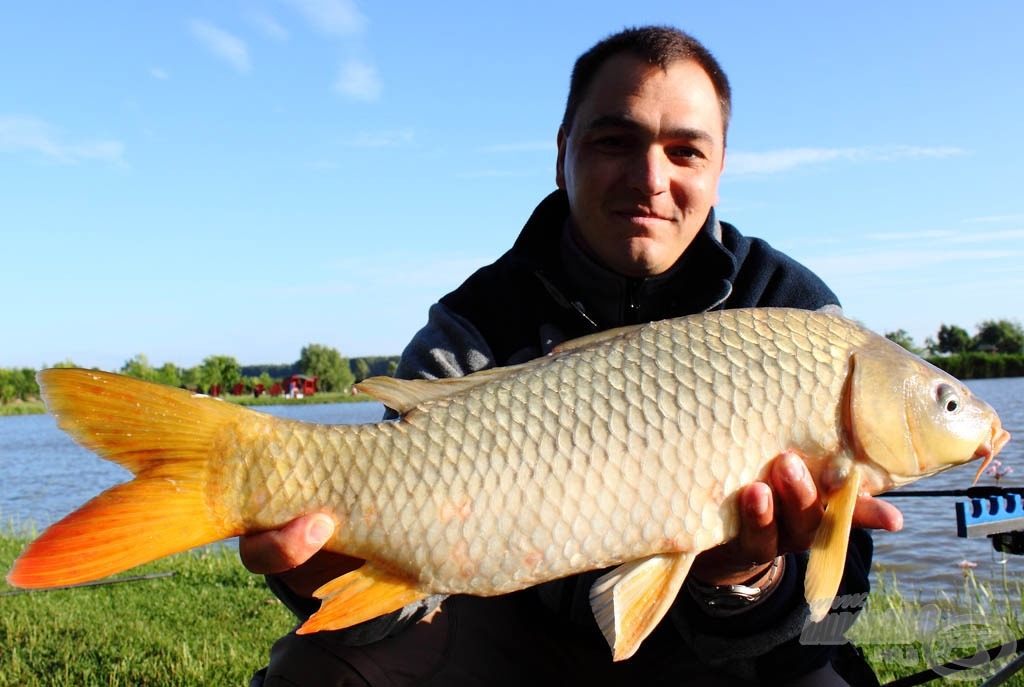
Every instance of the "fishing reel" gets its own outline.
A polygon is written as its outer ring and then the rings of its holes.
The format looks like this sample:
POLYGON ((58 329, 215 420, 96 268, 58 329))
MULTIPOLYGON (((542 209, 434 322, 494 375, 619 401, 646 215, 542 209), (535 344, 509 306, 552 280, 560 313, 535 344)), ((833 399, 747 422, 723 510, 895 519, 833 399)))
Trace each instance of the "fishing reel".
POLYGON ((993 547, 996 551, 1017 555, 1024 555, 1024 531, 1016 530, 1015 531, 1005 532, 988 535, 992 541, 993 547))

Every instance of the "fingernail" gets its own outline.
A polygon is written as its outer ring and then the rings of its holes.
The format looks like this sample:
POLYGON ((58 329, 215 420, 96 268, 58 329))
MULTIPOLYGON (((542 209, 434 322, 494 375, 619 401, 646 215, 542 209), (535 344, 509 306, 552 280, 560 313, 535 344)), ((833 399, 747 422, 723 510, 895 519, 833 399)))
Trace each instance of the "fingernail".
POLYGON ((310 543, 321 545, 327 541, 333 534, 334 528, 334 524, 328 517, 325 516, 314 519, 307 532, 307 538, 310 543))
POLYGON ((887 529, 892 532, 898 532, 903 528, 904 522, 902 513, 897 513, 894 517, 890 525, 887 529))
POLYGON ((751 505, 753 513, 758 516, 763 516, 768 513, 770 502, 770 492, 766 489, 764 490, 760 490, 755 492, 751 505))
POLYGON ((784 478, 791 483, 796 483, 804 481, 808 474, 806 466, 802 460, 794 456, 787 456, 782 465, 784 478))

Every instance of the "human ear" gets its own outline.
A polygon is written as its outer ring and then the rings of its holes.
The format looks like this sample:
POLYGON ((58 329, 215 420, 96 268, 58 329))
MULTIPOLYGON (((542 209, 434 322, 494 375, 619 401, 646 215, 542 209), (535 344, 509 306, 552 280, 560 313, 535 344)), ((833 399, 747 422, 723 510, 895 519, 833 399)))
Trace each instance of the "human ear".
POLYGON ((564 126, 560 126, 557 135, 556 179, 556 184, 559 189, 565 190, 566 188, 564 167, 566 154, 567 136, 564 126))

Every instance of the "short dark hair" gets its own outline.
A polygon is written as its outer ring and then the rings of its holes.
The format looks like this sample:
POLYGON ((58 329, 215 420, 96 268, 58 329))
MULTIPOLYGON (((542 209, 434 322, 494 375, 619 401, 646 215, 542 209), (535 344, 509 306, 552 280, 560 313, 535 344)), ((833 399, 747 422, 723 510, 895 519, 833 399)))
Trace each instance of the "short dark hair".
POLYGON ((601 66, 610 58, 621 53, 628 53, 663 69, 678 61, 692 60, 698 63, 711 79, 719 100, 723 123, 723 132, 727 130, 731 112, 731 91, 727 76, 713 55, 695 38, 676 28, 664 26, 646 26, 626 29, 610 36, 599 42, 578 58, 573 68, 562 126, 568 134, 576 112, 601 66))

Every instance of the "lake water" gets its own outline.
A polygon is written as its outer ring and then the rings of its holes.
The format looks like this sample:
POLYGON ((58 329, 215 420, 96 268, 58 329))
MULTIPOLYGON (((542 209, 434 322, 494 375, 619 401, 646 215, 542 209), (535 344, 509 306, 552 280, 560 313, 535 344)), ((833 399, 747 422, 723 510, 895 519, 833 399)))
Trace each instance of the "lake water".
MULTIPOLYGON (((129 478, 129 473, 75 445, 55 424, 49 415, 0 417, 0 521, 42 527, 48 525, 104 489, 129 478)), ((1003 578, 1019 581, 1024 570, 1024 556, 996 554, 987 538, 965 539, 956 537, 955 506, 955 497, 895 498, 891 499, 905 514, 905 528, 899 533, 876 532, 876 570, 882 570, 887 581, 893 574, 900 589, 918 596, 924 602, 957 595, 965 586, 959 564, 962 560, 976 563, 975 576, 999 591, 1003 578)), ((997 409, 1006 428, 1014 438, 999 457, 1005 465, 1013 466, 1015 472, 1001 481, 1006 486, 1024 486, 1024 378, 971 381, 968 386, 997 409)), ((375 421, 382 416, 382 405, 374 403, 266 406, 263 411, 296 419, 326 423, 351 423, 375 421)), ((955 489, 969 486, 976 468, 976 464, 959 467, 910 486, 907 489, 955 489)), ((994 484, 992 477, 983 477, 978 484, 994 484)))

